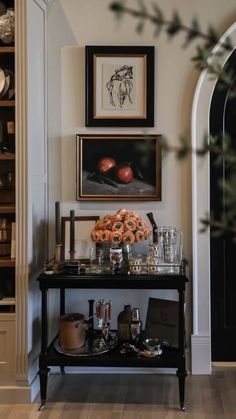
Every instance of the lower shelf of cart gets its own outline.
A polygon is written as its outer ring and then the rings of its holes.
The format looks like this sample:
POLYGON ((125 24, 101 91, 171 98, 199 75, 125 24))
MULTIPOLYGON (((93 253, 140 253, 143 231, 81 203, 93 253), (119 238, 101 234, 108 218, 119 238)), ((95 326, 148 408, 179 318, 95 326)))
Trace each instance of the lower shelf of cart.
POLYGON ((163 348, 163 354, 159 357, 149 358, 139 357, 136 353, 120 354, 120 345, 104 354, 88 356, 70 356, 62 354, 55 350, 53 343, 48 347, 47 354, 41 354, 41 361, 44 366, 76 366, 109 367, 128 367, 173 368, 178 368, 180 361, 180 357, 178 349, 172 348, 163 348))

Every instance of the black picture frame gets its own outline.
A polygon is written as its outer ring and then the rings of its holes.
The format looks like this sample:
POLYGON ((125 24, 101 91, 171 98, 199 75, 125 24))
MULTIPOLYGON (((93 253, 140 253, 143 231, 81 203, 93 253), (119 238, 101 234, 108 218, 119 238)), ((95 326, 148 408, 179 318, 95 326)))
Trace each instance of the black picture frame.
POLYGON ((149 297, 147 313, 146 317, 145 332, 145 336, 148 338, 158 338, 172 347, 178 347, 179 331, 178 319, 179 307, 179 302, 177 301, 168 300, 149 297))
POLYGON ((154 46, 86 46, 86 126, 93 127, 154 127, 154 56, 155 50, 154 46))
POLYGON ((76 152, 77 156, 76 175, 76 182, 77 186, 76 197, 77 200, 91 201, 161 201, 161 152, 160 135, 130 135, 107 134, 95 135, 91 134, 81 135, 77 134, 76 139, 76 152), (101 162, 108 158, 108 164, 112 163, 113 167, 106 171, 101 166, 101 162))

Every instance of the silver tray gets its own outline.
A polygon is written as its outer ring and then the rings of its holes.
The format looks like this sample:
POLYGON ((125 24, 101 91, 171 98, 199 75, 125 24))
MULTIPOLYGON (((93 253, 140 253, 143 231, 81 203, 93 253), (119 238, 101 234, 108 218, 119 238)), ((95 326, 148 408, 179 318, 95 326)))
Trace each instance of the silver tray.
POLYGON ((118 344, 118 338, 116 333, 114 332, 110 332, 110 339, 109 341, 105 341, 103 337, 99 336, 100 337, 95 337, 91 343, 90 345, 88 340, 87 339, 84 346, 79 348, 68 350, 70 349, 65 349, 61 348, 58 338, 55 340, 54 345, 55 350, 60 353, 65 355, 77 357, 83 357, 103 354, 111 350, 117 346, 118 344))

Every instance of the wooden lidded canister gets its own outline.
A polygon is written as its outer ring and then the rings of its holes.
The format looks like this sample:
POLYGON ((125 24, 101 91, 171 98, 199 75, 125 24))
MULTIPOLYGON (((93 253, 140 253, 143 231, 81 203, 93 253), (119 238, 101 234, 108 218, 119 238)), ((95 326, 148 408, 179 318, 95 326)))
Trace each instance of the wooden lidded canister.
POLYGON ((88 324, 84 317, 84 315, 80 313, 69 313, 64 315, 59 318, 59 342, 62 349, 74 349, 82 347, 85 343, 86 331, 88 324))

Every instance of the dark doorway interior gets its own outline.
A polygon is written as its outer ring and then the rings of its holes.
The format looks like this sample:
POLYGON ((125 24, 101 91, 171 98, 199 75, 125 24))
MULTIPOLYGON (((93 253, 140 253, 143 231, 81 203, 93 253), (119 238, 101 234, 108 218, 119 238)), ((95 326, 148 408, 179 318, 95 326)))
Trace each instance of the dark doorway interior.
MULTIPOLYGON (((233 242, 231 237, 223 236, 225 237, 215 238, 211 237, 211 303, 212 361, 236 361, 236 243, 233 242)), ((212 99, 210 113, 210 133, 214 136, 227 133, 230 136, 232 144, 236 143, 236 98, 231 95, 236 86, 236 51, 234 51, 226 63, 233 70, 233 82, 230 88, 219 89, 219 82, 217 82, 212 99)), ((218 187, 219 181, 223 181, 227 180, 229 173, 224 161, 218 166, 215 165, 215 157, 211 155, 210 170, 210 207, 212 212, 218 217, 225 216, 226 204, 225 196, 222 189, 218 187)))

